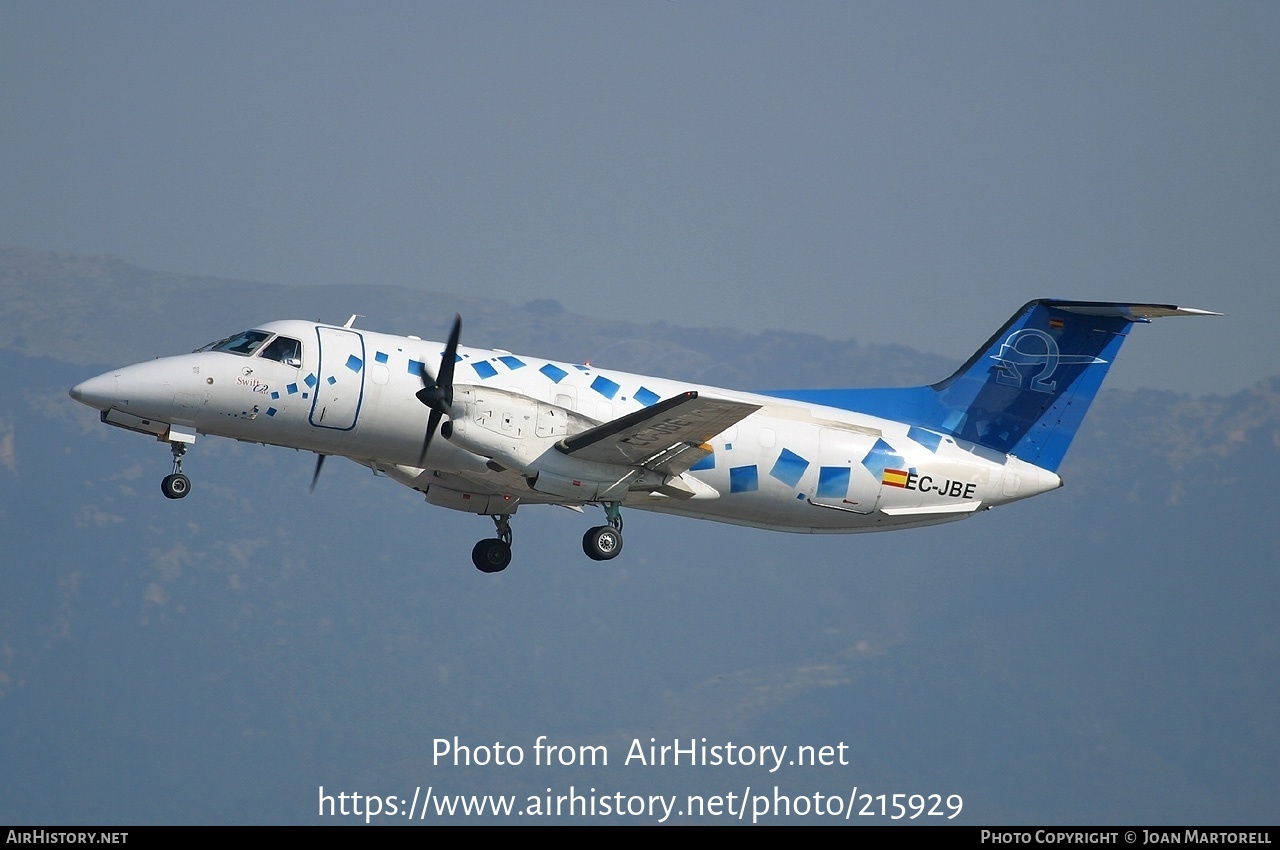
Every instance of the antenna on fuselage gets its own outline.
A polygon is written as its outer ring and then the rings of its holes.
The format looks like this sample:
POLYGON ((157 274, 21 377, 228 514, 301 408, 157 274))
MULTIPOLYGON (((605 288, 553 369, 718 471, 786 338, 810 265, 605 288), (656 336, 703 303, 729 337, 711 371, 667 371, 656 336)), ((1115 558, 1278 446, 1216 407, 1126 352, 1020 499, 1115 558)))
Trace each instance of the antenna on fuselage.
POLYGON ((345 328, 352 328, 356 319, 365 317, 361 314, 352 314, 345 324, 342 326, 345 328))

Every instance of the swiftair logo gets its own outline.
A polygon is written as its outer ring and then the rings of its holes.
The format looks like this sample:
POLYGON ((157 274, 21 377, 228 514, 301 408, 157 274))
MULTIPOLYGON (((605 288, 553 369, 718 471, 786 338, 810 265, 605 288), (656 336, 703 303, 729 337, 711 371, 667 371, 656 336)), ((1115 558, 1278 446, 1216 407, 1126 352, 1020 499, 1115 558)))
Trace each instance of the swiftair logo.
POLYGON ((1102 363, 1107 361, 1088 355, 1061 355, 1055 339, 1043 330, 1024 328, 1010 334, 1001 345, 999 352, 991 357, 997 361, 996 381, 1002 384, 1044 393, 1053 393, 1056 388, 1056 381, 1049 380, 1061 365, 1072 365, 1102 363))

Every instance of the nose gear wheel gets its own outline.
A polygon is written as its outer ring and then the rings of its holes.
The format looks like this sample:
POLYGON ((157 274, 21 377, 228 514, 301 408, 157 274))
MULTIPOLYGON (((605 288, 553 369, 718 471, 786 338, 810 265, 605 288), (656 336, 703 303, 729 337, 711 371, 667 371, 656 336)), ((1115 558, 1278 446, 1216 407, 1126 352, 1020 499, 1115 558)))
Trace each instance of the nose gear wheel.
POLYGON ((187 445, 181 442, 170 442, 173 459, 173 472, 162 479, 161 485, 162 493, 166 498, 175 500, 183 498, 190 492, 191 486, 190 479, 182 473, 182 458, 186 451, 187 445))

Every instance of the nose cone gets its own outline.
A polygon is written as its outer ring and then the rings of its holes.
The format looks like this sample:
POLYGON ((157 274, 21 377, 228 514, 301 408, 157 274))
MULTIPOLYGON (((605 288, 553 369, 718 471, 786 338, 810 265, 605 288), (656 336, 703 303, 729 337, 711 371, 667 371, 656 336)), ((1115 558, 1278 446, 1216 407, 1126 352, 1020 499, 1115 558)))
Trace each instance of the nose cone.
POLYGON ((105 411, 112 408, 145 418, 165 420, 170 413, 174 397, 174 380, 189 372, 189 368, 184 370, 179 358, 163 358, 157 360, 126 366, 84 381, 70 390, 71 397, 89 406, 105 411))
POLYGON ((106 373, 79 383, 70 390, 70 396, 77 401, 100 410, 106 410, 119 400, 117 373, 106 373))

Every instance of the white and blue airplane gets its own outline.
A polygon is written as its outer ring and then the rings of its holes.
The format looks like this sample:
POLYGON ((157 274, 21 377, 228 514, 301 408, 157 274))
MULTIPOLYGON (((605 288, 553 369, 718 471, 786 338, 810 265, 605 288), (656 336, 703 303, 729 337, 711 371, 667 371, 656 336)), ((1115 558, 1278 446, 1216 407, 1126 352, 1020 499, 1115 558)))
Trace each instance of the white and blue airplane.
POLYGON ((460 345, 460 316, 444 344, 354 328, 294 320, 270 322, 180 355, 127 366, 84 381, 69 391, 72 398, 101 411, 101 421, 170 443, 174 466, 161 485, 166 498, 182 499, 192 486, 181 468, 186 450, 201 433, 316 452, 313 491, 326 456, 343 456, 425 494, 428 503, 492 518, 497 534, 475 544, 472 561, 482 572, 500 572, 511 562, 511 518, 521 506, 537 504, 603 508, 606 523, 587 530, 582 547, 593 560, 613 559, 621 550, 624 506, 787 532, 836 533, 890 530, 951 521, 1061 487, 1058 466, 1131 326, 1158 317, 1219 314, 1168 305, 1046 300, 1028 302, 952 376, 936 384, 912 388, 737 391, 460 345))

